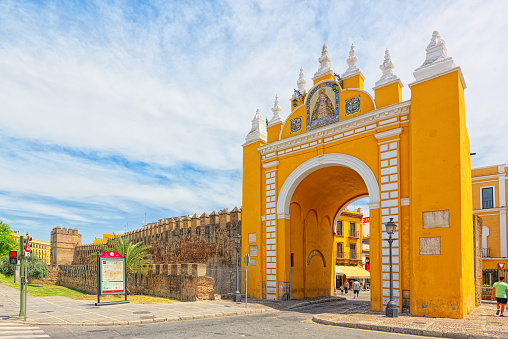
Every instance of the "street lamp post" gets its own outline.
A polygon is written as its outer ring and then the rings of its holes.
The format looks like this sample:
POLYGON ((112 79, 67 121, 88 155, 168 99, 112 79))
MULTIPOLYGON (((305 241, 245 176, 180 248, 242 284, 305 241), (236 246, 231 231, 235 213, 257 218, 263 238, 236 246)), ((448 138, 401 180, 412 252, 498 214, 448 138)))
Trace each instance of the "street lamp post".
POLYGON ((234 237, 234 241, 236 245, 236 290, 234 296, 234 302, 241 302, 241 295, 239 289, 239 284, 240 286, 239 279, 239 267, 238 263, 239 259, 239 247, 241 240, 241 236, 237 233, 234 237))
POLYGON ((387 305, 386 310, 386 316, 394 318, 398 317, 398 309, 395 302, 393 298, 393 280, 392 257, 392 246, 393 240, 392 235, 395 231, 396 225, 393 221, 393 218, 389 218, 391 219, 386 223, 386 230, 389 236, 388 243, 389 241, 389 254, 390 276, 390 300, 387 305))

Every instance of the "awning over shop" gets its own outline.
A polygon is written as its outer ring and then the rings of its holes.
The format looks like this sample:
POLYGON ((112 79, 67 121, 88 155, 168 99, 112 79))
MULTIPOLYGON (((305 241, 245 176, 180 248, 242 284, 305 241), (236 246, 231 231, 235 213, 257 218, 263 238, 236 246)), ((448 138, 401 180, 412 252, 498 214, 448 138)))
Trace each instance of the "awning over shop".
POLYGON ((370 272, 360 267, 350 266, 335 266, 335 273, 340 275, 344 275, 348 278, 370 278, 370 272))

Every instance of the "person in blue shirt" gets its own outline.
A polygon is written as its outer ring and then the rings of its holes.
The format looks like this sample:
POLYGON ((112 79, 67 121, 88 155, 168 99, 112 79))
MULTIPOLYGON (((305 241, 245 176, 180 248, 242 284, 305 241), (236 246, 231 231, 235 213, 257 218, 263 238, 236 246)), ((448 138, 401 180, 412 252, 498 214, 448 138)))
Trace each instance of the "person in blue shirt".
POLYGON ((491 298, 493 301, 495 296, 497 300, 497 310, 496 315, 505 316, 503 315, 507 302, 508 285, 505 281, 505 278, 506 277, 502 276, 499 278, 499 282, 494 283, 492 290, 492 294, 491 298))

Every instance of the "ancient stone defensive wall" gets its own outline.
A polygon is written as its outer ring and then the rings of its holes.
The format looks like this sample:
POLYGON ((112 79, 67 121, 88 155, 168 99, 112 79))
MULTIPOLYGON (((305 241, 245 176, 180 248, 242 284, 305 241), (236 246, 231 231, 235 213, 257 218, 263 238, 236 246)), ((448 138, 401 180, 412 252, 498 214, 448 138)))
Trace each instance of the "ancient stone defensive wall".
MULTIPOLYGON (((224 209, 218 213, 214 211, 210 214, 204 213, 200 216, 196 214, 190 216, 161 219, 157 222, 148 224, 139 229, 122 234, 121 237, 128 237, 134 243, 140 242, 151 247, 150 253, 154 264, 192 263, 203 263, 213 267, 230 267, 235 266, 236 254, 234 239, 235 234, 241 234, 242 226, 242 211, 236 207, 231 211, 224 209)), ((98 252, 99 248, 96 244, 77 245, 72 260, 72 265, 85 265, 89 263, 87 259, 90 254, 98 252)))
MULTIPOLYGON (((202 264, 161 264, 157 265, 150 265, 152 269, 146 276, 136 273, 130 274, 127 278, 127 285, 128 291, 132 294, 140 294, 154 296, 173 298, 184 301, 209 300, 214 300, 213 278, 206 277, 206 265, 202 264)), ((97 293, 97 265, 60 265, 58 269, 58 275, 57 284, 75 289, 86 291, 93 294, 97 293)))

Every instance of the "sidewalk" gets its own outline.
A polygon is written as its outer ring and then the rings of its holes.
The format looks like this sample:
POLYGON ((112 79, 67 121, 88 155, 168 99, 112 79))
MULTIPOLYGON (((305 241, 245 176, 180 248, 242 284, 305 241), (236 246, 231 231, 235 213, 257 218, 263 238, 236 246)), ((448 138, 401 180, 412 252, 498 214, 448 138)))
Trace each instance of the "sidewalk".
MULTIPOLYGON (((387 318, 383 312, 372 311, 365 308, 358 308, 352 307, 351 312, 345 311, 315 315, 312 319, 315 322, 328 325, 369 330, 407 334, 430 337, 461 338, 467 339, 492 338, 508 338, 508 311, 505 311, 505 317, 500 317, 495 315, 496 307, 496 303, 484 303, 473 311, 463 319, 456 319, 421 317, 413 316, 406 314, 402 314, 397 318, 387 318)), ((359 304, 363 301, 357 301, 347 300, 352 304, 359 304)))
MULTIPOLYGON (((148 323, 167 322, 208 318, 242 315, 272 311, 274 309, 258 304, 249 304, 247 309, 244 303, 236 303, 228 301, 218 301, 184 302, 173 304, 122 304, 102 306, 95 306, 95 301, 85 300, 75 300, 64 297, 35 297, 28 295, 27 304, 27 323, 41 325, 93 326, 122 325, 135 325, 148 323)), ((0 284, 0 320, 23 322, 22 319, 18 319, 19 309, 19 290, 0 284)))

